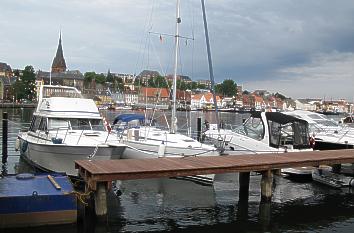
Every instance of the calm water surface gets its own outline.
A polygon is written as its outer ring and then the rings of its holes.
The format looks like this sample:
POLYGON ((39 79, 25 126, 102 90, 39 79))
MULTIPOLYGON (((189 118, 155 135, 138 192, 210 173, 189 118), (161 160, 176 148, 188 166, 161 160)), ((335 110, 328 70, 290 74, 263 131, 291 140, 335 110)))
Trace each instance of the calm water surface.
MULTIPOLYGON (((122 195, 117 197, 113 192, 109 194, 109 203, 108 216, 105 222, 97 222, 88 215, 85 222, 73 225, 31 228, 4 231, 0 232, 33 232, 37 233, 46 232, 56 233, 89 232, 95 233, 112 232, 319 232, 323 233, 336 232, 354 232, 354 191, 348 188, 336 190, 310 181, 293 181, 281 176, 275 176, 273 188, 273 196, 271 204, 260 203, 260 175, 252 174, 250 184, 250 195, 248 201, 239 200, 238 174, 224 174, 218 175, 217 180, 213 186, 205 186, 188 181, 173 179, 152 179, 121 182, 122 195)), ((14 149, 14 144, 17 132, 23 127, 27 127, 32 115, 32 110, 24 109, 0 109, 1 117, 3 111, 7 111, 10 119, 9 128, 9 157, 8 164, 2 167, 2 173, 11 174, 28 169, 21 159, 14 149)), ((196 130, 196 117, 202 117, 210 122, 214 122, 214 115, 210 113, 193 112, 191 117, 187 116, 185 112, 178 112, 180 129, 187 127, 187 119, 192 119, 192 129, 196 130)), ((222 113, 221 117, 225 123, 236 124, 241 124, 246 115, 231 113, 222 113)), ((112 120, 119 112, 106 111, 101 113, 112 120)), ((162 115, 157 122, 163 124, 164 119, 162 115)))

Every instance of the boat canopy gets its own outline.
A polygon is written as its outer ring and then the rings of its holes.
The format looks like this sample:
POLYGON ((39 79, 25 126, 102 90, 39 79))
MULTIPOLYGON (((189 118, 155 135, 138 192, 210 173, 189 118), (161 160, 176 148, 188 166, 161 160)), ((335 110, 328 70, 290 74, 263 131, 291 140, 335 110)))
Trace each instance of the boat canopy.
MULTIPOLYGON (((284 124, 296 122, 301 122, 305 124, 307 124, 307 121, 298 118, 294 116, 284 114, 280 112, 266 112, 265 114, 267 119, 278 123, 280 124, 284 124)), ((257 118, 261 118, 261 112, 257 111, 251 114, 251 116, 257 118)))
POLYGON ((116 116, 113 122, 113 126, 114 125, 120 121, 125 122, 129 122, 135 120, 144 121, 145 117, 144 115, 138 114, 121 114, 116 116))

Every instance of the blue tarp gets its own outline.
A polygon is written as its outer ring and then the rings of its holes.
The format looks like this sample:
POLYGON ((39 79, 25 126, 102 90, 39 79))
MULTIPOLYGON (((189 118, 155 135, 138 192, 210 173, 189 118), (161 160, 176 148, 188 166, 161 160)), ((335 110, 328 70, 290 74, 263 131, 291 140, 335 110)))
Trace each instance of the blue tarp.
POLYGON ((116 116, 114 120, 113 125, 119 122, 120 121, 125 122, 129 122, 133 120, 135 120, 144 121, 145 117, 144 115, 138 114, 121 114, 117 116, 116 116))

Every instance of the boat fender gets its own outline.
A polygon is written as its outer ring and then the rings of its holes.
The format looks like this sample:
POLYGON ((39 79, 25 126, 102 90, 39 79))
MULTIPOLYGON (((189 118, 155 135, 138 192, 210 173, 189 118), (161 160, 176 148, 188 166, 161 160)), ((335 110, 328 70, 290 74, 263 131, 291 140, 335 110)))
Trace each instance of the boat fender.
POLYGON ((352 178, 349 182, 349 186, 352 187, 354 187, 354 178, 352 178))
POLYGON ((20 148, 20 140, 21 139, 17 138, 15 144, 15 151, 18 151, 20 148))
POLYGON ((28 147, 28 142, 27 141, 23 141, 22 144, 21 149, 22 153, 26 152, 26 151, 28 147))
POLYGON ((163 142, 159 145, 158 152, 158 157, 165 157, 165 152, 166 144, 165 146, 164 141, 161 141, 163 142))
POLYGON ((28 173, 21 173, 16 175, 16 179, 21 180, 27 180, 32 179, 34 178, 34 174, 28 173))

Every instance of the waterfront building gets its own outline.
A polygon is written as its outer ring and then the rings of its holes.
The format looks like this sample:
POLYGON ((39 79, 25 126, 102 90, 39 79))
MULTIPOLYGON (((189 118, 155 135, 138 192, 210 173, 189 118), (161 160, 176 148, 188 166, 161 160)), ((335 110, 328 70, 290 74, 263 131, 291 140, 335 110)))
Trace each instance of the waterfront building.
POLYGON ((12 71, 11 66, 6 63, 0 62, 0 77, 11 77, 13 76, 13 72, 12 71))
POLYGON ((16 80, 15 76, 14 78, 13 76, 13 72, 10 65, 6 64, 7 63, 0 62, 0 99, 1 101, 5 101, 12 100, 11 86, 16 80))
POLYGON ((139 101, 137 101, 141 104, 147 104, 152 105, 150 104, 169 105, 170 103, 170 97, 169 90, 166 88, 156 88, 146 87, 142 87, 139 92, 139 101))
MULTIPOLYGON (((204 93, 200 94, 195 94, 191 96, 191 108, 195 108, 199 109, 204 108, 212 108, 214 107, 214 103, 213 94, 211 93, 204 93)), ((216 96, 217 105, 218 107, 222 107, 222 100, 220 96, 216 96)))

